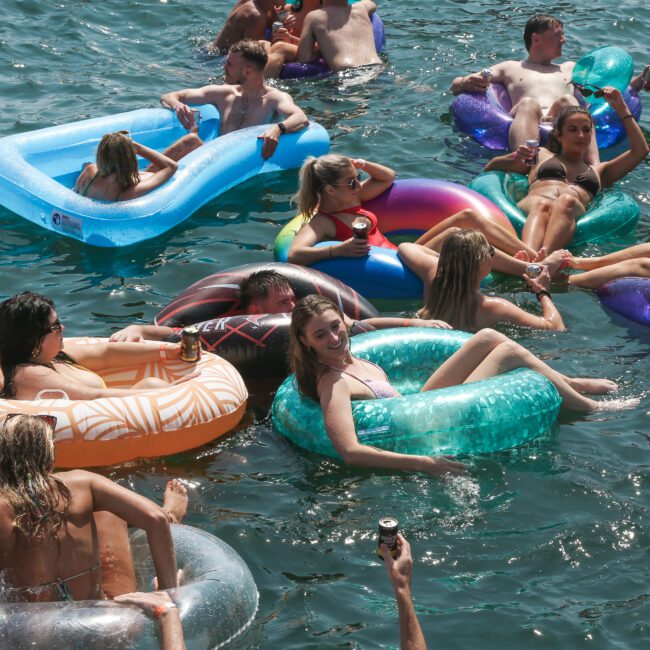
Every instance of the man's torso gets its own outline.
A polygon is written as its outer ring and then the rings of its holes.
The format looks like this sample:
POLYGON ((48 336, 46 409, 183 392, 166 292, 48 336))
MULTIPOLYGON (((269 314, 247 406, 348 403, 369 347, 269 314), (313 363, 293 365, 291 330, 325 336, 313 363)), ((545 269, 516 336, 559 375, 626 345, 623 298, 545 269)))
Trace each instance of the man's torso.
POLYGON ((272 122, 277 113, 278 97, 279 91, 265 87, 258 96, 242 96, 241 86, 227 86, 230 90, 220 101, 218 105, 221 115, 220 136, 231 132, 248 127, 272 122))

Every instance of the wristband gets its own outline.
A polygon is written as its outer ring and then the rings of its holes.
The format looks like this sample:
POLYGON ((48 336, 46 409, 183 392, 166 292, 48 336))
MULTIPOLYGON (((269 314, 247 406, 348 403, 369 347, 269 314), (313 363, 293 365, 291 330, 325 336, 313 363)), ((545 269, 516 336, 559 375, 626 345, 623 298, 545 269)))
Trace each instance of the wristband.
POLYGON ((541 290, 535 294, 537 299, 537 300, 541 302, 541 298, 544 296, 551 298, 551 294, 546 290, 541 290))
POLYGON ((405 319, 407 318, 403 319, 402 326, 405 327, 410 327, 411 323, 411 319, 405 319))
POLYGON ((329 258, 331 258, 333 257, 333 253, 332 248, 333 245, 331 245, 328 247, 329 253, 329 258))
POLYGON ((156 607, 154 611, 154 615, 155 619, 159 619, 167 610, 172 609, 176 609, 177 605, 172 602, 166 602, 156 607))
POLYGON ((278 122, 277 125, 281 133, 281 135, 284 135, 286 133, 287 129, 286 125, 282 122, 278 122))
POLYGON ((354 160, 359 166, 360 164, 359 169, 364 170, 366 165, 366 163, 365 159, 359 158, 354 160))
POLYGON ((161 343, 159 349, 160 359, 164 361, 168 360, 166 345, 163 343, 161 343))
POLYGON ((630 118, 634 119, 634 116, 632 114, 628 114, 621 118, 621 120, 624 120, 630 118))

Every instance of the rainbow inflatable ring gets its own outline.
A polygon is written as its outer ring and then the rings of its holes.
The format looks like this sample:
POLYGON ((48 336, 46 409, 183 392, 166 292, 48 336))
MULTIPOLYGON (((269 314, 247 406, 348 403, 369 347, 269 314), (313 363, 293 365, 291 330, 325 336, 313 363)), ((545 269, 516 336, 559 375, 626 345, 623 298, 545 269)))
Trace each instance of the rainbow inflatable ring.
MULTIPOLYGON (((492 202, 473 190, 452 182, 428 179, 407 179, 397 181, 387 190, 378 197, 363 204, 364 208, 377 214, 379 228, 387 237, 414 238, 453 215, 467 208, 473 208, 487 221, 495 222, 514 235, 515 231, 508 219, 492 202)), ((422 281, 412 271, 403 265, 395 250, 372 246, 367 257, 341 257, 318 262, 313 267, 342 281, 367 298, 397 300, 420 299, 423 293, 422 281)), ((287 262, 290 245, 303 223, 302 215, 298 215, 282 228, 275 241, 274 254, 276 261, 287 262)), ((316 245, 326 247, 337 242, 325 241, 316 245)))
MULTIPOLYGON (((0 420, 8 413, 49 414, 58 417, 55 434, 56 456, 55 465, 59 468, 77 468, 113 465, 143 457, 156 457, 170 455, 201 446, 227 433, 239 423, 245 411, 248 394, 242 378, 232 365, 214 354, 204 352, 198 364, 190 364, 180 361, 165 361, 110 369, 99 373, 109 388, 129 388, 145 377, 158 377, 171 382, 197 370, 200 375, 180 384, 124 397, 109 397, 92 400, 43 399, 31 401, 0 399, 0 420)), ((101 340, 88 338, 76 341, 92 343, 101 340)))

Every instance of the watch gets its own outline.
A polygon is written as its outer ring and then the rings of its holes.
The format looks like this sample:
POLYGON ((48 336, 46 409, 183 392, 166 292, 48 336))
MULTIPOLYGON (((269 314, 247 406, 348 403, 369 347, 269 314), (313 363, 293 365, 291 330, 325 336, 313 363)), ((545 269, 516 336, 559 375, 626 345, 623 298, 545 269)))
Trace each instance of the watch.
POLYGON ((282 136, 283 135, 286 133, 287 129, 286 125, 282 122, 280 122, 276 124, 280 130, 282 136))

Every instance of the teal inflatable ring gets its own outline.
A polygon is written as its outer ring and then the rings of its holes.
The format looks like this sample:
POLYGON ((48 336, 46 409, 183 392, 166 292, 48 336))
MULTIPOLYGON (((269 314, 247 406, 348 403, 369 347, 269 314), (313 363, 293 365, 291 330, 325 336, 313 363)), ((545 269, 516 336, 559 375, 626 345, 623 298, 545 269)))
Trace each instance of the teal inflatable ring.
MULTIPOLYGON (((599 193, 593 200, 587 212, 578 219, 574 236, 571 246, 610 240, 610 238, 627 234, 635 230, 640 214, 640 208, 633 198, 619 190, 609 189, 599 193)), ((488 172, 479 175, 469 183, 469 187, 489 199, 506 214, 519 235, 526 220, 526 216, 516 205, 528 192, 528 178, 522 174, 498 172, 488 172)))
MULTIPOLYGON (((407 332, 402 328, 372 332, 357 336, 351 342, 351 349, 356 356, 378 363, 402 396, 395 398, 354 401, 352 411, 358 438, 361 443, 400 453, 432 456, 441 454, 462 455, 494 452, 522 445, 540 436, 551 427, 559 411, 561 399, 553 384, 539 373, 526 369, 518 369, 490 379, 423 393, 418 392, 433 370, 460 348, 472 335, 457 331, 428 328, 409 328, 407 332)), ((307 450, 340 459, 325 430, 319 403, 300 395, 293 374, 279 388, 272 407, 272 421, 277 430, 291 441, 307 450)))

